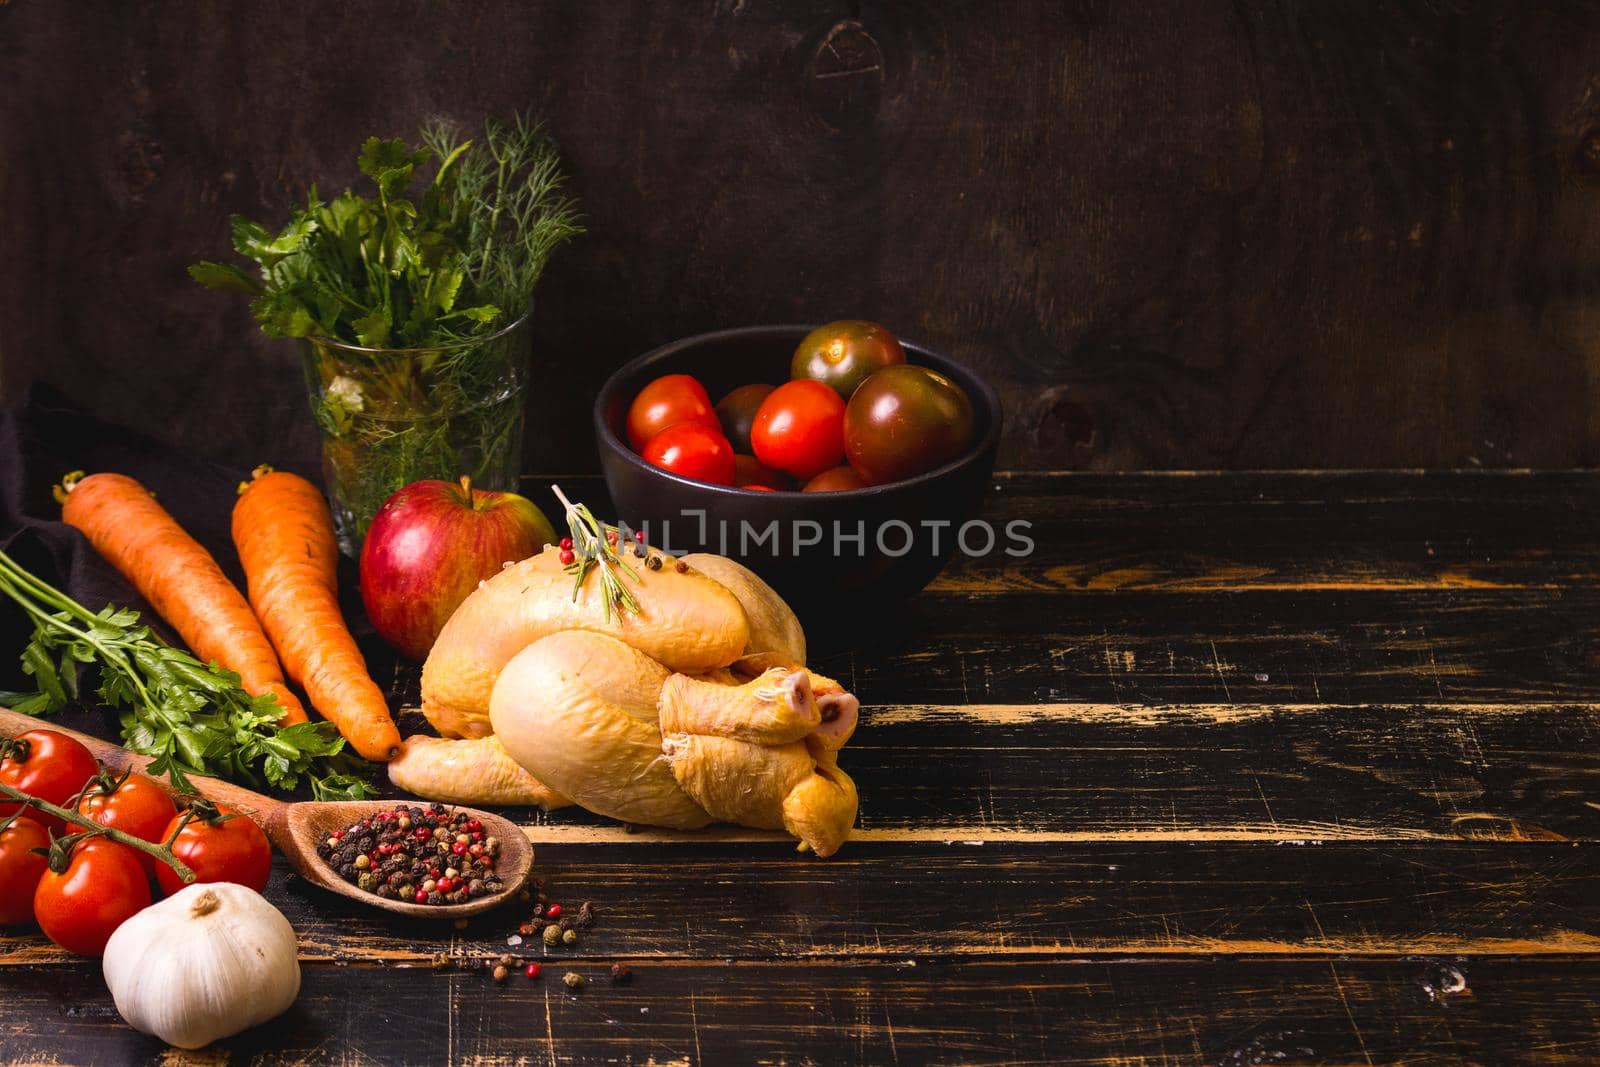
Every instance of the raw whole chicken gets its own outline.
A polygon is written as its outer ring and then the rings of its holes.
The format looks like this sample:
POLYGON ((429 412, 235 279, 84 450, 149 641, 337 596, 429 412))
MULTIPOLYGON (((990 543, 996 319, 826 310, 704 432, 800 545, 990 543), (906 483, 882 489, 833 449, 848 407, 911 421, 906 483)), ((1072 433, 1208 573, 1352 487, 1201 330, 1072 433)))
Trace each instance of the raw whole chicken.
POLYGON ((718 821, 786 831, 823 857, 833 854, 848 837, 857 813, 857 789, 835 760, 857 722, 858 701, 835 681, 805 669, 805 638, 791 610, 761 579, 731 559, 696 554, 654 570, 638 567, 638 613, 606 612, 601 582, 588 580, 577 591, 552 546, 481 583, 451 617, 428 656, 422 675, 422 712, 446 740, 411 737, 401 758, 390 765, 393 782, 424 797, 467 803, 535 803, 548 809, 569 802, 627 822, 693 830, 718 821))

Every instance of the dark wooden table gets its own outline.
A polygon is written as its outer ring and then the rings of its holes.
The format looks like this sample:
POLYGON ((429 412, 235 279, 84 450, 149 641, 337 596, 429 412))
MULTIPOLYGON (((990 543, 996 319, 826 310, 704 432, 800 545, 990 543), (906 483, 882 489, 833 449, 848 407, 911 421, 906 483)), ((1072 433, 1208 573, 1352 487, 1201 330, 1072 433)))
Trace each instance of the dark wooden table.
MULTIPOLYGON (((577 812, 532 819, 528 828, 554 900, 594 903, 600 920, 575 951, 506 947, 516 914, 432 932, 374 917, 278 871, 268 892, 300 931, 305 988, 289 1015, 227 1043, 222 1058, 245 1062, 970 1063, 1594 1063, 1600 1060, 1600 706, 1593 701, 1600 678, 1600 475, 1559 473, 997 476, 991 515, 1032 520, 1039 551, 1032 559, 958 560, 879 642, 820 662, 865 699, 862 727, 841 760, 862 788, 859 834, 834 860, 817 861, 766 835, 731 829, 684 835, 637 832, 577 812), (510 951, 544 959, 545 977, 498 987, 481 971, 430 966, 436 954, 482 959, 510 951), (633 983, 613 987, 604 975, 616 960, 633 967, 633 983), (589 979, 577 994, 560 982, 567 970, 589 979)), ((0 1050, 8 1060, 74 1062, 161 1061, 163 1047, 121 1026, 94 966, 28 935, 0 937, 0 1050)))

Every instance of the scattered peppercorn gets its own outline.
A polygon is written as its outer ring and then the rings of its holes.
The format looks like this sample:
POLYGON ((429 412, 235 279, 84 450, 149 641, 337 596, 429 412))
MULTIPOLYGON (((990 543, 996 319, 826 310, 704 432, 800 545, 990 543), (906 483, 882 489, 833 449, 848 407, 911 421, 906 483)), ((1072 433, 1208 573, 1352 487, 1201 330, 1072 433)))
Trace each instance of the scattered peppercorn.
POLYGON ((569 971, 564 975, 563 980, 564 984, 570 989, 577 990, 583 988, 585 981, 583 977, 579 973, 569 971))
POLYGON ((578 937, 576 930, 568 929, 563 932, 561 940, 565 944, 570 946, 577 943, 578 937))
POLYGON ((677 573, 686 573, 689 569, 687 564, 680 560, 675 563, 674 568, 677 573))
POLYGON ((562 906, 558 903, 551 903, 546 912, 546 918, 553 920, 559 919, 562 913, 562 906))
POLYGON ((537 962, 532 962, 527 965, 524 973, 529 980, 534 980, 540 977, 542 970, 541 964, 537 962))
POLYGON ((652 555, 646 559, 645 565, 649 570, 658 571, 662 568, 662 560, 660 556, 652 555))
POLYGON ((503 965, 497 965, 492 973, 493 980, 498 983, 504 983, 509 976, 509 971, 507 967, 503 965))
POLYGON ((493 871, 500 845, 493 837, 485 837, 480 821, 436 803, 428 807, 404 806, 376 813, 334 832, 317 847, 318 854, 346 881, 383 899, 402 900, 431 905, 456 904, 501 891, 503 884, 493 871), (458 855, 474 845, 481 846, 473 879, 467 879, 448 862, 432 866, 414 856, 410 850, 427 851, 431 848, 449 860, 453 847, 458 855))
POLYGON ((594 920, 594 910, 591 903, 585 902, 580 907, 578 915, 576 919, 576 926, 580 928, 586 928, 592 924, 594 920))
POLYGON ((543 939, 546 945, 553 946, 557 944, 561 941, 563 933, 559 925, 551 924, 546 927, 543 932, 543 939))
POLYGON ((632 978, 631 968, 627 964, 621 963, 613 963, 610 968, 610 973, 612 984, 622 985, 630 983, 632 978))

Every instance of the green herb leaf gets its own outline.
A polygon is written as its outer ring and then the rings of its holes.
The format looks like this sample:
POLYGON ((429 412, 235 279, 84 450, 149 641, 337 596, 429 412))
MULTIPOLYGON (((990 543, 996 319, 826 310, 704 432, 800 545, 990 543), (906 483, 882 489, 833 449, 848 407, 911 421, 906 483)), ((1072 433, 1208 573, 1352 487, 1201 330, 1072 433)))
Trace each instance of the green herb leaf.
POLYGON ((385 347, 390 336, 390 322, 384 315, 375 312, 353 322, 352 327, 359 344, 370 347, 385 347))
POLYGON ((199 283, 210 288, 238 292, 253 295, 260 291, 260 285, 235 266, 208 261, 202 261, 191 265, 187 269, 190 276, 199 283))
POLYGON ((280 709, 273 695, 253 696, 241 689, 238 675, 158 641, 133 611, 108 607, 97 615, 26 571, 0 551, 0 592, 22 606, 36 626, 31 640, 22 653, 23 666, 41 688, 33 695, 0 694, 16 710, 32 715, 56 711, 78 695, 78 673, 83 664, 98 668, 100 700, 119 710, 124 746, 153 758, 149 773, 168 776, 177 788, 190 792, 189 775, 220 776, 254 786, 264 782, 292 790, 302 777, 334 780, 334 790, 350 798, 373 794, 358 777, 365 763, 343 753, 344 742, 330 722, 307 723, 281 728, 275 725, 280 709))

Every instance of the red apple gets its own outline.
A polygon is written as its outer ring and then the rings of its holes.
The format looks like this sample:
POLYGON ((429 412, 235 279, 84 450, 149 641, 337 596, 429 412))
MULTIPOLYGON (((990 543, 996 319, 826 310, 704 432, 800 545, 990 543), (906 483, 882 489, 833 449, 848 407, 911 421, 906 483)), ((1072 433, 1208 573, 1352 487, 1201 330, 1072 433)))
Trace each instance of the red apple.
POLYGON ((524 559, 557 540, 550 522, 536 505, 516 493, 478 490, 463 476, 458 484, 431 480, 415 482, 397 491, 382 506, 371 523, 360 557, 360 587, 367 614, 379 634, 399 651, 418 662, 424 659, 451 614, 481 581, 499 572, 506 562, 524 559))

